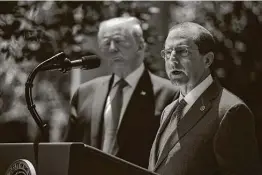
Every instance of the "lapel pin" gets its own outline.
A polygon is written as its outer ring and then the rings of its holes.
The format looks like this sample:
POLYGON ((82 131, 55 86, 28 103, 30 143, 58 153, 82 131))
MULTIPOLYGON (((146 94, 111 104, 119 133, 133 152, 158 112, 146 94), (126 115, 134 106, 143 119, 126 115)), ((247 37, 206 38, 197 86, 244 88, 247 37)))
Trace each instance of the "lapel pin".
POLYGON ((205 109, 205 106, 201 106, 200 109, 202 111, 206 110, 205 109))
POLYGON ((140 95, 141 94, 142 95, 146 95, 146 92, 145 91, 141 91, 140 95))

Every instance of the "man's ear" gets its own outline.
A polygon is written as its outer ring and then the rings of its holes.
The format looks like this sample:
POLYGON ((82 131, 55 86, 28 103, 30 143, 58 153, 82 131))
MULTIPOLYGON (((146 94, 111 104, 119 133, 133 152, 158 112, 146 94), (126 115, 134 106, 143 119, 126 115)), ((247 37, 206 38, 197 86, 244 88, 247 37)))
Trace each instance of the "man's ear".
POLYGON ((205 67, 208 68, 210 67, 214 60, 214 53, 212 52, 207 52, 209 53, 205 54, 204 59, 205 67))
POLYGON ((139 42, 138 51, 144 51, 146 46, 146 43, 143 41, 145 40, 139 42))
POLYGON ((139 46, 139 48, 140 50, 145 48, 145 46, 143 42, 141 42, 139 46))

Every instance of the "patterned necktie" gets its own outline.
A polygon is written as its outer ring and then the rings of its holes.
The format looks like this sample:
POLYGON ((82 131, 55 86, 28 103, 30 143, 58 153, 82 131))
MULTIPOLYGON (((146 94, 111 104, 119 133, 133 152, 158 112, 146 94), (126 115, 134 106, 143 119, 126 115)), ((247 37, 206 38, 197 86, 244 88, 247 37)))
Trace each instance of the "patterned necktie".
POLYGON ((181 100, 180 100, 176 106, 176 108, 172 114, 168 123, 165 129, 160 137, 159 145, 158 148, 157 155, 159 158, 161 153, 167 146, 167 149, 169 145, 168 141, 172 135, 172 134, 174 130, 174 125, 178 125, 177 124, 180 120, 181 119, 183 110, 187 104, 187 102, 183 99, 181 100))
POLYGON ((105 129, 104 134, 103 151, 110 154, 115 154, 116 146, 116 137, 119 121, 122 107, 123 101, 123 88, 129 84, 123 79, 120 79, 116 84, 116 89, 115 91, 113 87, 109 95, 109 97, 113 100, 107 101, 109 102, 106 106, 105 111, 106 109, 105 129))
POLYGON ((172 120, 176 117, 177 117, 177 124, 179 122, 182 116, 183 109, 184 109, 187 104, 187 102, 183 99, 181 99, 178 104, 177 107, 172 115, 171 121, 172 120))
POLYGON ((113 117, 113 123, 112 121, 113 128, 115 128, 116 129, 118 125, 120 117, 123 101, 123 88, 128 85, 126 81, 124 79, 120 79, 117 83, 117 87, 116 94, 115 93, 114 97, 111 102, 111 106, 113 117))

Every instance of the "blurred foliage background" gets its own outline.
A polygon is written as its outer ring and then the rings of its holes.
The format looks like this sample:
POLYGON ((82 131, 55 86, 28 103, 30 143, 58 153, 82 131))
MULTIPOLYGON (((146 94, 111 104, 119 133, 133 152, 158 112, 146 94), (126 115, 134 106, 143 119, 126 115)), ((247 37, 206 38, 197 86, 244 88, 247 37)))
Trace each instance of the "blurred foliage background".
MULTIPOLYGON (((185 21, 194 21, 204 26, 213 33, 218 44, 218 48, 214 65, 214 70, 222 85, 237 95, 245 101, 256 116, 256 129, 260 145, 262 149, 262 101, 262 58, 262 2, 254 1, 203 1, 199 2, 181 1, 168 2, 144 1, 75 1, 70 2, 62 1, 16 1, 6 2, 0 1, 0 8, 0 80, 0 117, 0 122, 4 124, 15 121, 23 124, 20 130, 16 127, 20 136, 16 139, 7 141, 31 141, 35 139, 37 128, 26 107, 24 95, 24 84, 28 75, 36 65, 63 50, 71 60, 91 53, 99 54, 98 49, 91 50, 85 46, 97 44, 88 40, 88 36, 95 37, 99 24, 103 20, 118 16, 132 15, 138 17, 141 21, 147 45, 146 64, 152 72, 165 78, 164 63, 159 54, 168 31, 168 28, 174 24, 185 21), (25 136, 21 136, 21 131, 26 132, 25 136)), ((72 80, 69 74, 63 74, 59 72, 45 72, 38 75, 34 87, 34 99, 39 113, 50 126, 50 132, 49 141, 60 141, 63 133, 61 132, 66 124, 70 97, 70 89, 72 80)))

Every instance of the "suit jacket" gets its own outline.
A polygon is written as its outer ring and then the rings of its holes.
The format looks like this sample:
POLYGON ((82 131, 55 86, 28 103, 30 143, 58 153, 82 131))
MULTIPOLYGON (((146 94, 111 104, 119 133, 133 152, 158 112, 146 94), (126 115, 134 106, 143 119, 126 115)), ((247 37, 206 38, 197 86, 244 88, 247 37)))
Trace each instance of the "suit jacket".
POLYGON ((172 132, 172 136, 168 146, 166 146, 160 154, 159 158, 156 157, 157 148, 159 143, 160 137, 167 124, 177 102, 175 101, 165 108, 161 118, 161 124, 151 150, 149 165, 149 170, 155 171, 161 175, 219 175, 223 174, 242 175, 246 175, 250 174, 255 175, 262 174, 261 165, 259 161, 257 144, 255 136, 254 123, 254 119, 252 114, 248 107, 237 97, 219 85, 217 81, 214 81, 197 100, 177 125, 172 132))
MULTIPOLYGON (((158 77, 152 74, 145 69, 131 97, 128 105, 126 109, 117 134, 117 138, 119 149, 116 156, 146 168, 148 167, 149 154, 157 131, 159 127, 161 113, 166 106, 171 103, 177 91, 168 80, 158 77)), ((113 82, 113 75, 109 76, 103 76, 90 81, 80 86, 80 87, 75 94, 72 100, 72 114, 70 118, 70 128, 67 141, 80 141, 97 148, 101 149, 101 136, 102 132, 104 108, 109 91, 113 82)))

